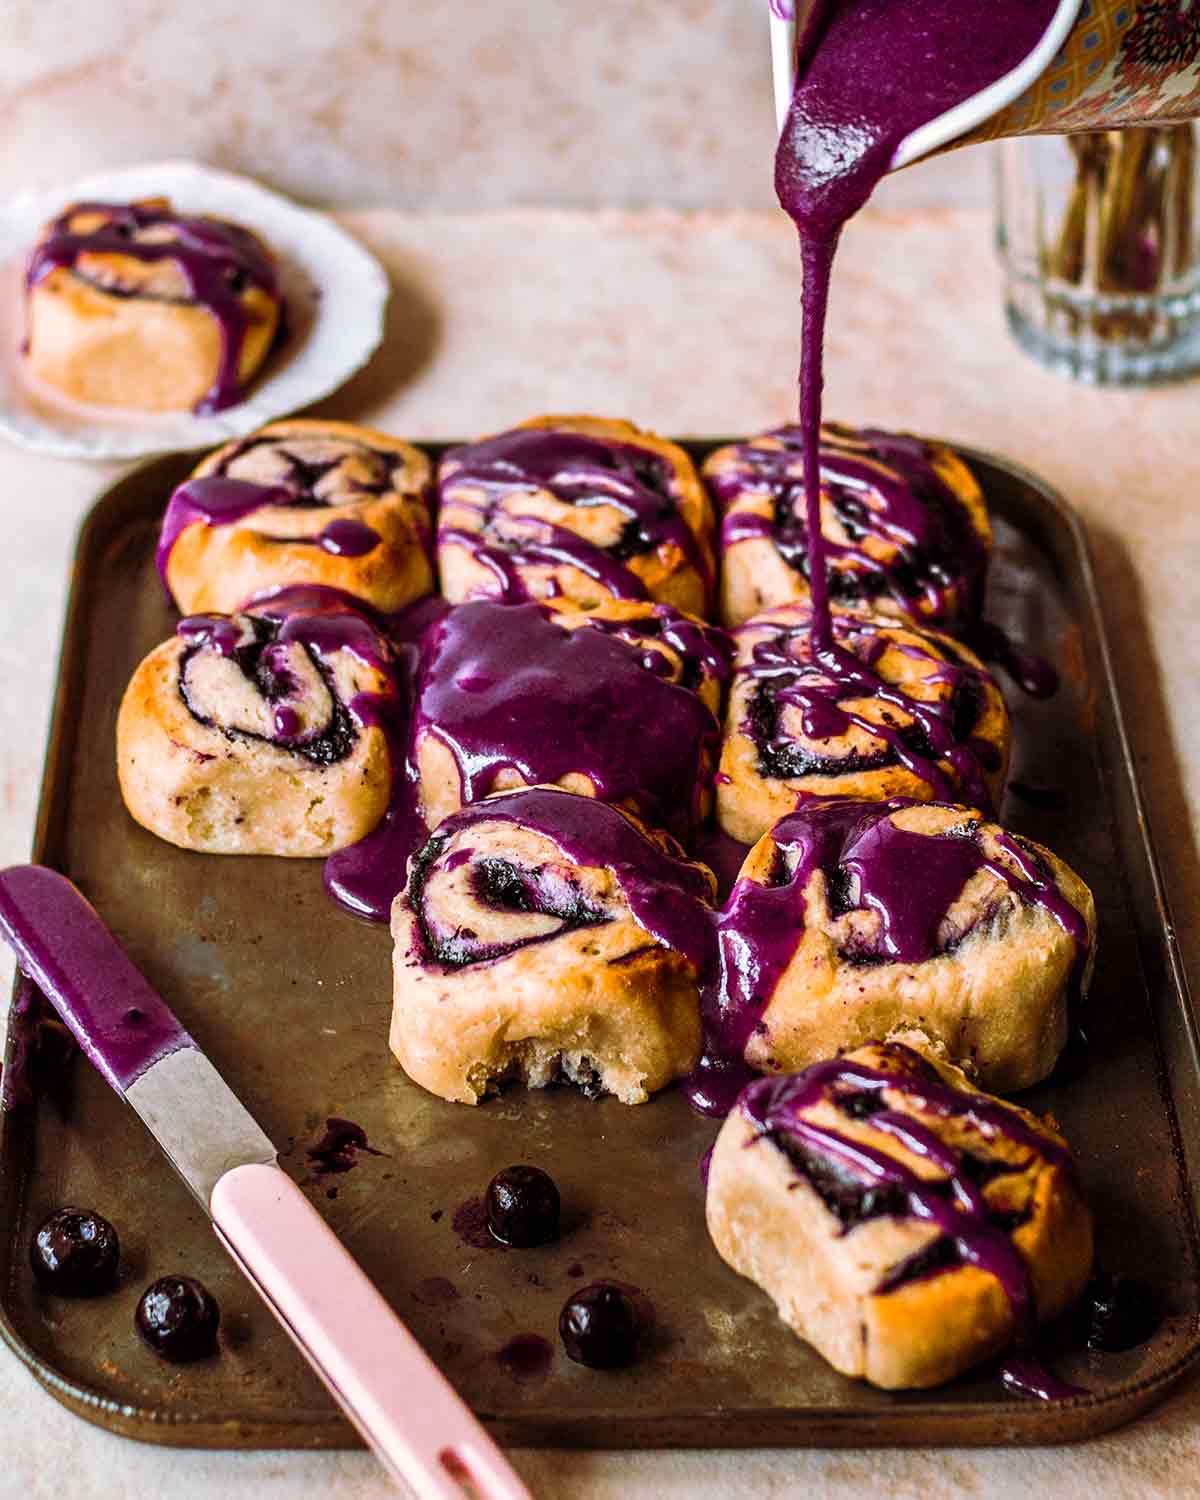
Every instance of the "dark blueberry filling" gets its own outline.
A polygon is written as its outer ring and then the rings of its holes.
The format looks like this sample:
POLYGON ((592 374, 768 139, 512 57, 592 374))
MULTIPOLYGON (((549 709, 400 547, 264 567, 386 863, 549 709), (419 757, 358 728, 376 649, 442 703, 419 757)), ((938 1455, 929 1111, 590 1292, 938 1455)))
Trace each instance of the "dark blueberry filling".
MULTIPOLYGON (((342 457, 326 460, 305 460, 289 452, 285 455, 289 472, 284 483, 296 492, 289 502, 289 509, 317 509, 342 504, 357 495, 382 496, 392 488, 391 474, 380 480, 363 482, 360 478, 353 481, 354 496, 324 498, 316 494, 317 485, 344 462, 342 457)), ((225 475, 241 457, 259 447, 276 447, 278 440, 269 436, 256 436, 244 439, 233 448, 214 472, 225 475)), ((386 460, 388 455, 376 455, 386 460)))
POLYGON ((611 1282, 597 1282, 574 1293, 564 1305, 560 1315, 559 1329, 565 1352, 573 1362, 595 1369, 617 1368, 631 1363, 636 1356, 642 1328, 642 1319, 635 1300, 625 1289, 611 1282))
POLYGON ((961 1257, 954 1242, 942 1235, 927 1246, 900 1262, 888 1272, 875 1289, 876 1294, 885 1294, 912 1282, 952 1268, 960 1264, 961 1257))
MULTIPOLYGON (((328 674, 315 654, 309 651, 309 658, 329 690, 332 706, 331 719, 319 733, 288 742, 287 748, 317 765, 331 765, 346 758, 352 751, 357 740, 357 727, 346 705, 342 703, 328 674)), ((267 702, 277 702, 295 689, 289 673, 275 668, 263 658, 264 650, 277 636, 280 622, 259 616, 248 616, 255 634, 255 640, 234 649, 231 658, 267 702)), ((229 740, 260 740, 270 744, 279 742, 243 729, 233 729, 219 724, 198 712, 190 700, 187 688, 187 663, 200 647, 194 645, 181 655, 179 666, 179 693, 190 714, 201 724, 219 730, 229 740)))
MULTIPOLYGON (((580 890, 566 881, 567 891, 556 890, 552 893, 540 888, 535 880, 508 861, 498 858, 476 860, 471 867, 471 879, 474 896, 487 906, 500 911, 535 912, 557 918, 564 924, 553 935, 580 927, 600 925, 610 920, 606 914, 590 906, 580 890)), ((544 938, 536 937, 509 944, 480 945, 473 930, 460 928, 447 938, 432 933, 424 912, 424 893, 431 869, 446 842, 435 835, 414 859, 409 882, 409 901, 417 913, 424 948, 430 960, 452 969, 502 956, 544 938)))
POLYGON ((135 1317, 137 1330, 148 1346, 161 1357, 173 1363, 188 1363, 211 1355, 216 1352, 220 1313, 215 1300, 199 1280, 185 1276, 167 1276, 155 1281, 143 1294, 138 1304, 135 1317))
POLYGON ((894 755, 886 750, 867 755, 823 756, 796 742, 779 737, 780 709, 770 685, 764 683, 759 685, 749 706, 748 717, 751 737, 756 747, 759 773, 769 779, 785 780, 813 775, 832 776, 854 774, 887 766, 894 760, 894 755))
POLYGON ((500 1171, 489 1183, 485 1198, 488 1226, 493 1236, 502 1243, 517 1248, 528 1248, 546 1243, 557 1237, 560 1213, 560 1196, 554 1181, 541 1169, 528 1165, 516 1165, 500 1171))
POLYGON ((118 1235, 113 1225, 96 1212, 65 1206, 51 1214, 38 1229, 32 1242, 30 1254, 32 1268, 38 1281, 45 1289, 61 1295, 84 1297, 99 1295, 112 1289, 116 1281, 120 1252, 118 1235))

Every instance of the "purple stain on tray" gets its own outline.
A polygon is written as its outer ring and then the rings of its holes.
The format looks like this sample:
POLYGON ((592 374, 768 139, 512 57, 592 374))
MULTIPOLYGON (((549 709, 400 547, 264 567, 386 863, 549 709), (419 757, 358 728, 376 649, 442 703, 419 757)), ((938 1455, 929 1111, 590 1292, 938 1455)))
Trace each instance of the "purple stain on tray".
POLYGON ((363 1127, 355 1122, 339 1117, 329 1117, 326 1121, 325 1130, 319 1140, 306 1150, 306 1156, 318 1173, 342 1173, 350 1171, 356 1166, 360 1152, 382 1157, 385 1153, 371 1146, 363 1127))
POLYGON ((482 1196, 467 1198, 455 1211, 452 1218, 452 1227, 462 1242, 475 1249, 494 1250, 508 1250, 508 1246, 495 1238, 489 1227, 486 1203, 482 1196))
POLYGON ((0 931, 15 951, 19 965, 54 1006, 83 1051, 112 1086, 122 1093, 159 1060, 194 1043, 170 1010, 135 967, 85 898, 67 878, 45 867, 27 864, 0 871, 0 931))
POLYGON ((553 1348, 545 1338, 535 1333, 522 1333, 513 1337, 496 1353, 495 1358, 500 1367, 516 1381, 522 1382, 543 1378, 548 1372, 553 1359, 553 1348))
POLYGON ((461 1294, 455 1285, 447 1277, 433 1276, 422 1280, 412 1287, 411 1297, 421 1305, 432 1307, 447 1307, 461 1299, 461 1294))

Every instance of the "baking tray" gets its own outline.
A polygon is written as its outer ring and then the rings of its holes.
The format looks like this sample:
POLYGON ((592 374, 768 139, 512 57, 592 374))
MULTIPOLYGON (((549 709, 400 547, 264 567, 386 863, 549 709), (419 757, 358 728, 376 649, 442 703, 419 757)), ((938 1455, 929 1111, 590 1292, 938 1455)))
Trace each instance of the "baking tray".
MULTIPOLYGON (((938 1392, 889 1394, 841 1377, 779 1324, 766 1295, 722 1265, 706 1239, 698 1162, 717 1126, 690 1113, 677 1089, 637 1109, 563 1090, 510 1093, 474 1111, 435 1099, 407 1081, 386 1050, 391 978, 389 934, 336 911, 322 894, 320 862, 198 856, 162 843, 127 818, 114 779, 113 728, 121 692, 138 659, 174 626, 151 561, 158 516, 187 462, 161 459, 124 478, 98 501, 80 536, 34 856, 74 878, 281 1149, 281 1159, 472 1406, 505 1443, 603 1446, 940 1445, 1055 1442, 1099 1433, 1157 1400, 1197 1357, 1200 1283, 1196 1230, 1200 1081, 1193 1018, 1121 718, 1085 541, 1072 511, 1033 477, 984 454, 969 454, 995 512, 998 544, 987 612, 1060 667, 1064 688, 1048 703, 1009 694, 1015 720, 1014 781, 1037 792, 1037 803, 1010 793, 1006 819, 1061 852, 1094 885, 1102 935, 1090 1009, 1091 1060, 1084 1072, 1032 1091, 1023 1102, 1054 1113, 1078 1152, 1104 1266, 1154 1277, 1169 1313, 1152 1341, 1123 1355, 1085 1355, 1065 1333, 1046 1341, 1056 1372, 1095 1393, 1063 1405, 1012 1400, 985 1369, 938 1392), (572 1287, 601 1276, 636 1284, 651 1297, 658 1317, 646 1356, 625 1372, 596 1373, 569 1363, 556 1344, 557 1313, 572 1287), (564 1233, 558 1244, 526 1252, 476 1247, 460 1234, 474 1198, 498 1168, 521 1160, 549 1169, 564 1195, 564 1233), (356 1119, 381 1151, 342 1176, 317 1175, 304 1154, 330 1114, 356 1119), (522 1333, 543 1334, 556 1348, 548 1370, 516 1370, 497 1353, 522 1333)), ((52 1071, 32 1101, 0 1119, 0 1297, 5 1340, 57 1399, 100 1426, 174 1445, 327 1447, 357 1441, 312 1374, 218 1246, 205 1219, 140 1124, 87 1065, 52 1071), (90 1302, 42 1295, 27 1269, 30 1232, 48 1211, 66 1202, 96 1207, 117 1224, 126 1253, 118 1291, 90 1302), (134 1302, 149 1279, 178 1270, 201 1276, 224 1309, 222 1355, 193 1367, 164 1367, 132 1334, 134 1302)))

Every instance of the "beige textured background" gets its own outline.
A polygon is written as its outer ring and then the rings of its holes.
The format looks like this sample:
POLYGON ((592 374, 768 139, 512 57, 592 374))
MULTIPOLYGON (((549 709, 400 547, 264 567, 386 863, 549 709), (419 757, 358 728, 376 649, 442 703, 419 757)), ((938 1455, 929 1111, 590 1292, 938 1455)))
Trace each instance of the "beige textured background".
MULTIPOLYGON (((217 0, 0 0, 0 195, 34 182, 54 183, 99 167, 184 155, 257 176, 299 197, 338 205, 463 210, 534 204, 561 206, 661 203, 679 207, 764 207, 773 204, 770 165, 772 123, 765 0, 217 0)), ((928 202, 946 194, 978 200, 987 191, 980 152, 902 175, 886 195, 894 202, 928 202)))

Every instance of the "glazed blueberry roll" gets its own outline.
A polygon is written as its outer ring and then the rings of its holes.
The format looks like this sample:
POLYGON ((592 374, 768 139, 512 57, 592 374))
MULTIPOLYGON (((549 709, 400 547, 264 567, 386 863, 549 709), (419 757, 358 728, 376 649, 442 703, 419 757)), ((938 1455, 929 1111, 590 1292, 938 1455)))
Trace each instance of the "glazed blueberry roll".
POLYGON ((999 686, 974 653, 953 638, 879 616, 837 611, 833 618, 833 649, 813 654, 808 606, 791 604, 768 612, 736 630, 737 656, 727 712, 717 796, 718 819, 724 832, 743 843, 753 843, 777 821, 809 798, 833 795, 872 800, 896 795, 968 803, 989 812, 999 806, 1006 778, 1011 739, 1010 721, 999 686))
POLYGON ((314 584, 347 592, 388 615, 429 593, 433 585, 429 515, 430 463, 417 448, 385 434, 346 423, 297 419, 270 425, 209 455, 173 494, 166 508, 158 550, 158 566, 169 592, 184 612, 230 612, 279 587, 314 584))
POLYGON ((635 1105, 691 1070, 700 1052, 698 979, 711 953, 713 877, 704 865, 688 861, 675 841, 609 805, 555 788, 538 787, 496 796, 463 809, 442 823, 411 863, 408 884, 393 905, 394 993, 391 1047, 405 1071, 418 1084, 444 1099, 473 1104, 510 1081, 536 1089, 560 1080, 635 1105))
POLYGON ((552 598, 592 605, 612 599, 656 600, 703 617, 711 611, 716 576, 711 505, 690 458, 680 447, 623 422, 585 416, 540 417, 507 432, 450 451, 439 468, 438 556, 443 596, 452 602, 481 597, 521 600, 552 598))
POLYGON ((45 227, 28 261, 25 282, 27 362, 33 374, 68 397, 90 404, 150 411, 188 410, 215 411, 239 402, 265 360, 280 327, 283 302, 274 255, 252 231, 218 218, 177 215, 166 199, 154 198, 128 204, 77 203, 45 227))
POLYGON ((176 635, 153 650, 137 668, 122 700, 117 723, 117 763, 122 796, 131 815, 151 832, 180 847, 210 853, 321 856, 359 840, 379 822, 388 806, 393 776, 402 762, 404 705, 390 645, 364 615, 345 608, 291 607, 285 595, 270 605, 233 615, 198 615, 181 620, 176 635))
POLYGON ((784 819, 753 847, 718 921, 718 967, 704 998, 711 1055, 765 1072, 791 1070, 878 1037, 914 1032, 989 1088, 1006 1093, 1028 1087, 1049 1075, 1068 1037, 1069 1012, 1085 997, 1094 955, 1095 906, 1087 885, 1052 852, 961 807, 899 799, 876 803, 830 799, 813 802, 784 819))
POLYGON ((545 782, 624 806, 686 841, 709 814, 719 738, 721 684, 728 673, 728 641, 724 633, 665 605, 616 601, 585 610, 540 603, 510 605, 474 600, 452 610, 426 632, 413 715, 412 757, 419 786, 420 810, 429 829, 460 808, 497 791, 545 782))
MULTIPOLYGON (((906 435, 828 425, 822 429, 822 521, 832 602, 952 631, 972 623, 979 614, 992 537, 985 501, 971 471, 950 448, 906 435)), ((809 601, 809 563, 799 428, 787 426, 712 453, 702 471, 720 512, 722 560, 721 609, 724 623, 734 626, 776 605, 809 601)))
POLYGON ((974 1091, 961 1071, 901 1044, 873 1042, 842 1058, 748 1086, 723 1126, 711 1157, 706 1202, 708 1229, 721 1258, 772 1296, 782 1320, 841 1372, 887 1389, 934 1387, 1013 1347, 1029 1347, 1035 1328, 1063 1313, 1083 1291, 1094 1252, 1091 1218, 1079 1188, 1075 1162, 1059 1133, 1027 1111, 974 1091))

